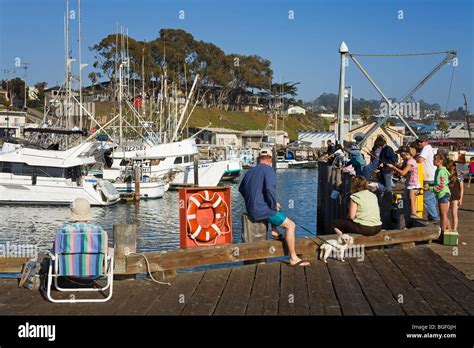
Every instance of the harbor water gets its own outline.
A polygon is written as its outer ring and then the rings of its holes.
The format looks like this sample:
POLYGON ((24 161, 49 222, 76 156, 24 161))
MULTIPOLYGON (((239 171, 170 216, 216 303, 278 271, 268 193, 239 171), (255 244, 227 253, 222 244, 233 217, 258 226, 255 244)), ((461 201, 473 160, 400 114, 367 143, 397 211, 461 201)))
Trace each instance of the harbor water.
MULTIPOLYGON (((92 207, 93 218, 90 222, 98 224, 108 231, 111 240, 113 224, 128 223, 136 223, 138 227, 138 236, 137 245, 138 251, 152 251, 171 250, 179 248, 178 195, 178 191, 167 191, 162 199, 148 200, 142 200, 138 203, 121 203, 107 207, 92 207)), ((28 245, 33 245, 39 250, 51 249, 56 229, 70 220, 68 207, 46 206, 29 206, 1 205, 0 210, 0 244, 21 246, 28 245)), ((283 212, 300 224, 315 232, 316 225, 317 169, 287 169, 277 171, 277 197, 282 207, 283 212)), ((235 243, 241 242, 241 215, 246 210, 243 199, 238 191, 239 180, 233 183, 222 183, 231 187, 232 199, 232 215, 233 239, 235 243)), ((296 236, 301 237, 310 234, 298 228, 296 236)))

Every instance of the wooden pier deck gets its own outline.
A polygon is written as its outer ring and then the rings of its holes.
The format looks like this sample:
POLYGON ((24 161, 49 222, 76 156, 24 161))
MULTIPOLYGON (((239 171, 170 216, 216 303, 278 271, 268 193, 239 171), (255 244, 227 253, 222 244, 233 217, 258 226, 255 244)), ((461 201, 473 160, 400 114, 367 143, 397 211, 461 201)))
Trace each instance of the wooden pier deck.
POLYGON ((470 280, 474 280, 474 184, 468 189, 465 184, 465 189, 463 205, 459 208, 459 245, 455 248, 445 246, 439 243, 434 243, 430 245, 430 248, 438 254, 445 260, 454 266, 467 276, 470 280))
POLYGON ((12 279, 0 279, 0 315, 233 315, 455 315, 474 315, 474 281, 468 279, 458 270, 444 260, 425 245, 406 250, 398 248, 368 251, 362 263, 355 258, 348 258, 345 263, 328 259, 328 264, 318 261, 312 261, 312 267, 292 267, 280 262, 273 262, 229 268, 214 269, 203 272, 181 274, 170 281, 172 286, 157 284, 147 279, 114 281, 114 295, 108 303, 74 304, 54 304, 45 300, 41 292, 17 288, 17 281, 12 279))

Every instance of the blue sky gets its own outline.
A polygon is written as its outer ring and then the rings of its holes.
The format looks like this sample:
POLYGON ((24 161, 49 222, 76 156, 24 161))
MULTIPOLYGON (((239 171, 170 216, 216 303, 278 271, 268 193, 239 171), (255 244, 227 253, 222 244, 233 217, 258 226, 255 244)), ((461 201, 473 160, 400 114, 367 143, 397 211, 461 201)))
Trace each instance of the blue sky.
MULTIPOLYGON (((341 41, 345 41, 352 52, 365 53, 416 52, 454 49, 458 51, 459 65, 455 69, 449 109, 462 105, 462 92, 466 94, 474 106, 474 80, 473 5, 471 0, 295 0, 189 0, 185 1, 157 0, 82 0, 83 50, 83 62, 93 63, 93 56, 87 49, 115 30, 116 21, 128 27, 130 36, 140 40, 153 40, 161 28, 181 28, 189 32, 197 39, 215 43, 227 53, 256 54, 271 60, 275 81, 300 81, 299 98, 310 101, 324 92, 337 92, 339 73, 338 49, 341 41), (177 14, 181 10, 185 10, 185 20, 180 20, 177 14), (290 20, 287 13, 294 10, 294 19, 290 20), (403 19, 397 19, 399 10, 403 11, 403 19)), ((0 78, 6 78, 3 70, 13 68, 16 56, 31 64, 28 70, 28 82, 46 81, 51 85, 62 82, 64 71, 63 14, 65 10, 65 0, 0 0, 0 78)), ((413 58, 378 58, 360 57, 361 62, 389 97, 399 97, 412 87, 441 60, 442 56, 426 56, 413 58)), ((452 67, 446 66, 414 97, 446 106, 452 67)), ((378 98, 377 94, 351 61, 347 71, 347 84, 354 87, 354 98, 378 98)), ((78 24, 72 21, 71 45, 76 46, 78 24)), ((77 9, 77 0, 70 0, 71 9, 77 9)), ((87 67, 84 76, 90 72, 87 67)))

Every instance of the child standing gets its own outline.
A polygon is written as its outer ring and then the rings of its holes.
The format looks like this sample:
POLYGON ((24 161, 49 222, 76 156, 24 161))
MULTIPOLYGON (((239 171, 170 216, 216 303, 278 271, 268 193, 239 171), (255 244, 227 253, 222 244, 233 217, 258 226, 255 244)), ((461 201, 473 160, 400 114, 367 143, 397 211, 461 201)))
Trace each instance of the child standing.
POLYGON ((471 180, 474 176, 474 156, 471 156, 469 166, 468 164, 469 170, 469 179, 467 187, 469 188, 471 183, 471 180))
POLYGON ((452 212, 453 222, 453 229, 457 232, 459 219, 458 218, 458 210, 462 203, 464 192, 464 182, 463 184, 464 179, 462 175, 458 171, 456 167, 456 162, 449 160, 447 167, 450 173, 450 181, 449 185, 451 193, 451 197, 450 202, 452 212))
POLYGON ((440 214, 440 225, 442 232, 450 229, 450 223, 448 214, 449 210, 450 201, 451 193, 449 186, 449 181, 450 173, 445 166, 446 162, 445 157, 441 154, 436 154, 433 159, 434 164, 437 168, 435 172, 435 180, 433 185, 426 184, 424 187, 425 190, 429 190, 435 193, 438 202, 440 214))
POLYGON ((407 176, 407 179, 405 183, 405 194, 408 198, 410 203, 410 210, 411 218, 414 219, 418 218, 417 214, 416 205, 416 196, 418 192, 421 187, 418 178, 418 164, 414 158, 409 147, 407 146, 401 146, 397 152, 401 156, 404 161, 401 169, 393 165, 388 163, 387 166, 397 172, 403 176, 407 176))

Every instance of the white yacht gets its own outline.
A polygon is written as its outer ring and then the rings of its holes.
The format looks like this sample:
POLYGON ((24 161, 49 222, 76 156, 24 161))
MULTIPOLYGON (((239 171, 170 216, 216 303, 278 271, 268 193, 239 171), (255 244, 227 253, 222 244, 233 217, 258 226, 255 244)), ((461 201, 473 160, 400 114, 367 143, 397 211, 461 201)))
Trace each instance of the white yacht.
MULTIPOLYGON (((120 169, 123 171, 129 165, 131 161, 140 161, 142 164, 142 175, 147 175, 150 181, 162 180, 166 183, 177 186, 194 184, 194 155, 198 154, 197 146, 194 139, 186 139, 182 141, 147 146, 142 149, 128 150, 124 151, 116 149, 113 153, 113 160, 112 169, 120 169)), ((215 161, 215 162, 198 163, 199 186, 217 186, 227 167, 228 161, 215 161)), ((111 179, 110 174, 104 169, 104 179, 111 179)), ((118 177, 116 171, 112 176, 118 177)))
POLYGON ((119 194, 115 188, 107 181, 83 174, 89 166, 95 164, 96 160, 93 156, 97 148, 97 143, 84 143, 64 151, 46 150, 25 147, 21 145, 9 143, 4 143, 0 155, 0 203, 7 204, 69 204, 77 198, 86 198, 93 206, 103 206, 117 203, 120 199, 119 194))

